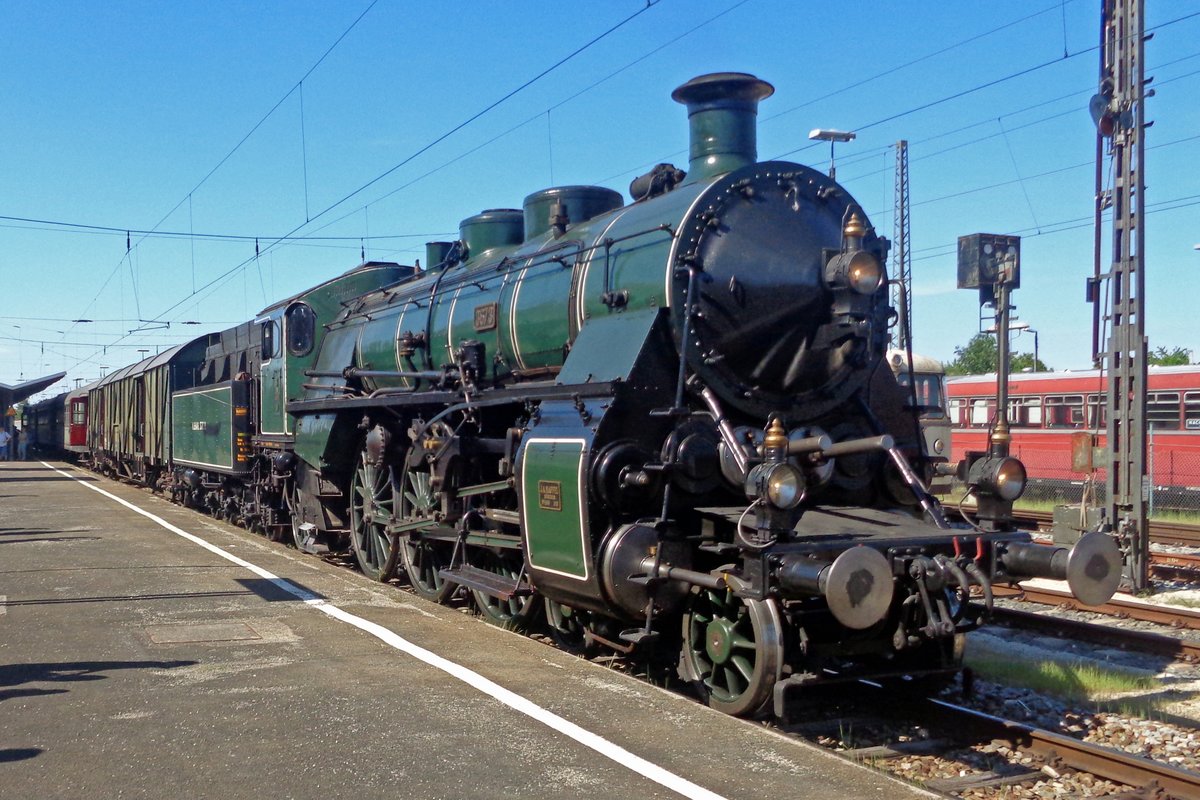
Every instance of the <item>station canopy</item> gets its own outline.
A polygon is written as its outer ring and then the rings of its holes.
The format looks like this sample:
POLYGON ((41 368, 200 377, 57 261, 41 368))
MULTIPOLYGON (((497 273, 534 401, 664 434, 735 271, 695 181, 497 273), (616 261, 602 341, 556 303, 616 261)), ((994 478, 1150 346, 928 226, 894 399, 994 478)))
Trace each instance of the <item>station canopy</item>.
POLYGON ((48 376, 12 385, 0 382, 0 410, 5 413, 16 404, 46 389, 65 377, 66 372, 60 372, 48 376))

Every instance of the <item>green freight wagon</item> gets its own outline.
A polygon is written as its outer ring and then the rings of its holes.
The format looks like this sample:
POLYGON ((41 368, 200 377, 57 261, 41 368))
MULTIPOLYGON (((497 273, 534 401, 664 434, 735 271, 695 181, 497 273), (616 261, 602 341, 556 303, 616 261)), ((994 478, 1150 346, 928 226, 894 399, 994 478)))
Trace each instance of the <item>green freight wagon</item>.
POLYGON ((173 391, 193 386, 208 337, 199 337, 117 371, 98 382, 89 393, 89 444, 98 468, 103 472, 155 487, 171 461, 170 395, 173 391))

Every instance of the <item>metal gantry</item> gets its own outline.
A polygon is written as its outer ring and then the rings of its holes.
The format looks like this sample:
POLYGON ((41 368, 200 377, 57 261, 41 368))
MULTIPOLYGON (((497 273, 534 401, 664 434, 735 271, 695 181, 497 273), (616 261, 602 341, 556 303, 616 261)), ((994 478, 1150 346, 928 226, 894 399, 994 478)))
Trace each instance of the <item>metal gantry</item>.
MULTIPOLYGON (((1102 0, 1100 89, 1091 106, 1098 126, 1097 167, 1097 248, 1102 244, 1103 209, 1111 208, 1111 261, 1108 273, 1096 275, 1092 283, 1092 302, 1101 303, 1100 280, 1107 280, 1108 297, 1103 321, 1110 328, 1106 348, 1093 356, 1104 357, 1108 373, 1107 424, 1109 460, 1106 483, 1108 519, 1123 548, 1125 577, 1136 592, 1147 588, 1149 580, 1149 539, 1147 525, 1147 501, 1151 484, 1146 472, 1146 401, 1147 347, 1144 324, 1144 101, 1148 96, 1144 74, 1144 0, 1102 0), (1111 165, 1112 187, 1106 192, 1101 182, 1105 157, 1111 165)), ((1094 345, 1100 338, 1100 328, 1094 331, 1094 345)), ((1102 263, 1097 249, 1096 264, 1102 263)))
POLYGON ((910 216, 908 155, 906 139, 896 142, 895 171, 895 185, 892 274, 892 305, 902 316, 897 328, 899 332, 895 346, 902 349, 908 346, 912 320, 911 254, 910 250, 909 221, 910 216))

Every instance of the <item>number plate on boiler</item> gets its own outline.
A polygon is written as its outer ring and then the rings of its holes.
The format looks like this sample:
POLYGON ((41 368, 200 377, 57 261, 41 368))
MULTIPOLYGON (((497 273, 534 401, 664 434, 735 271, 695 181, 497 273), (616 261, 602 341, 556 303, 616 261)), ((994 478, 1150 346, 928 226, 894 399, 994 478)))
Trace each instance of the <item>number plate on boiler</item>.
POLYGON ((482 332, 495 329, 497 325, 498 304, 494 302, 474 307, 474 328, 476 332, 482 332))

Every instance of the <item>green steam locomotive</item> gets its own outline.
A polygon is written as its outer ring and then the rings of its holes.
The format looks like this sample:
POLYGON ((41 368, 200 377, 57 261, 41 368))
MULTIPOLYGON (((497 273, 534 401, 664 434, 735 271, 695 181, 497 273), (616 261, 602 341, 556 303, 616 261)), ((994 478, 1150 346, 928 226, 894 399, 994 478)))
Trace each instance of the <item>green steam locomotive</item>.
POLYGON ((437 603, 468 596, 487 619, 514 627, 544 624, 561 645, 584 652, 602 647, 672 663, 712 706, 734 715, 783 710, 790 693, 837 680, 945 679, 960 668, 964 636, 988 614, 992 583, 1030 576, 1065 578, 1085 603, 1107 599, 1120 579, 1119 554, 1111 537, 1088 535, 1072 550, 1038 546, 1011 524, 1011 503, 1022 491, 1025 473, 1015 458, 987 457, 971 469, 981 513, 972 529, 951 529, 925 488, 931 473, 910 399, 884 359, 892 323, 885 268, 888 245, 845 189, 823 174, 799 164, 756 160, 756 108, 774 89, 750 74, 720 73, 693 78, 672 95, 687 107, 691 142, 687 171, 663 163, 631 183, 631 204, 611 189, 576 185, 533 192, 520 210, 492 209, 462 221, 458 241, 429 243, 425 268, 371 262, 267 309, 256 319, 117 372, 89 390, 89 450, 97 468, 161 488, 182 501, 317 553, 350 549, 365 574, 382 581, 401 574, 416 593, 437 603))

